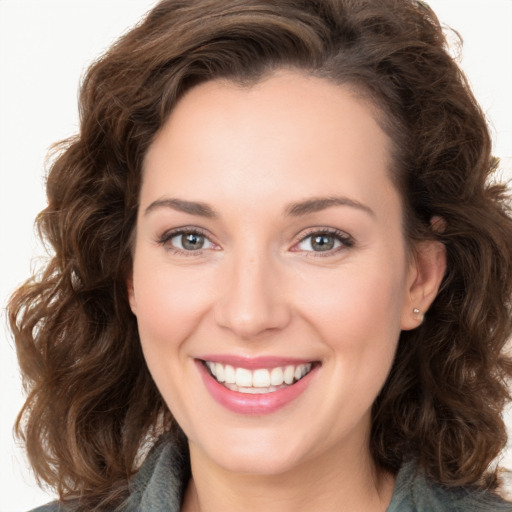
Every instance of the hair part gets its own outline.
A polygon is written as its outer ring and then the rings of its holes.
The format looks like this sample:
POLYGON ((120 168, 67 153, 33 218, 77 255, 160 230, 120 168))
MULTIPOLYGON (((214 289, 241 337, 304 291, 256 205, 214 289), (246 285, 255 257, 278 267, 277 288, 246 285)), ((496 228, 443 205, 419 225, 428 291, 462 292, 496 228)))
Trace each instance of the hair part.
POLYGON ((79 510, 112 508, 124 500, 142 446, 153 441, 161 430, 178 429, 148 371, 142 353, 135 319, 128 304, 126 281, 132 266, 132 245, 145 153, 181 97, 196 84, 220 78, 248 87, 277 70, 289 67, 355 89, 373 105, 379 122, 394 143, 392 175, 404 203, 404 233, 411 243, 434 238, 447 246, 447 272, 440 292, 418 330, 402 332, 392 370, 373 408, 371 451, 377 465, 396 472, 405 459, 415 458, 428 476, 445 485, 495 484, 495 474, 488 466, 506 444, 506 430, 500 415, 507 400, 512 364, 504 349, 512 328, 512 223, 506 187, 488 182, 495 168, 487 125, 462 72, 447 52, 445 38, 436 16, 423 1, 407 0, 164 0, 90 68, 82 83, 80 98, 80 134, 58 146, 47 180, 48 207, 36 219, 42 239, 50 245, 54 255, 42 273, 21 286, 10 299, 9 314, 28 397, 17 423, 18 434, 25 440, 31 464, 41 480, 56 488, 62 499, 77 498, 79 510), (443 218, 444 229, 432 229, 432 217, 443 218))

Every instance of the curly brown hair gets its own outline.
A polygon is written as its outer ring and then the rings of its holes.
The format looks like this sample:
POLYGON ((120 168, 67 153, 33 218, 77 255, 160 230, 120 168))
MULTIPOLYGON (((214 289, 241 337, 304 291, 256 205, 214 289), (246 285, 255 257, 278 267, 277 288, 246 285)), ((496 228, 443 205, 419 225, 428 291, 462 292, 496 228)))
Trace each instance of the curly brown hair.
POLYGON ((371 451, 377 464, 395 472, 406 459, 414 457, 429 477, 445 485, 493 485, 496 473, 488 468, 507 442, 501 412, 509 397, 512 362, 504 350, 512 329, 512 221, 505 187, 491 180, 496 167, 484 115, 474 99, 464 75, 447 52, 444 34, 434 12, 419 0, 164 0, 90 68, 80 89, 80 134, 60 144, 47 178, 48 207, 36 218, 41 237, 54 251, 47 266, 12 295, 8 310, 28 397, 17 423, 18 434, 25 440, 31 464, 39 478, 57 489, 61 499, 78 497, 84 510, 114 507, 124 499, 141 450, 160 430, 177 428, 148 371, 142 353, 135 318, 129 306, 125 282, 132 266, 132 245, 144 157, 155 136, 184 92, 199 83, 220 77, 250 85, 278 68, 292 67, 337 83, 356 87, 380 113, 381 122, 395 144, 393 177, 403 197, 405 234, 412 247, 417 240, 436 239, 446 246, 447 270, 441 290, 419 329, 402 332, 391 373, 373 408, 371 451), (443 219, 443 229, 433 229, 430 220, 436 216, 443 219))

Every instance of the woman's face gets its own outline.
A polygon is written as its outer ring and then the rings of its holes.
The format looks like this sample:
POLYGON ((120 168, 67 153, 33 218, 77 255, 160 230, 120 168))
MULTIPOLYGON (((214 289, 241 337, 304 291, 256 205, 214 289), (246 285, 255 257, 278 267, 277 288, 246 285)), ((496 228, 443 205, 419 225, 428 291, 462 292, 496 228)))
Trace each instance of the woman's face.
POLYGON ((164 399, 190 441, 192 455, 237 472, 276 474, 327 458, 360 457, 368 453, 370 409, 390 370, 401 328, 410 328, 413 305, 410 291, 417 272, 406 255, 400 198, 390 179, 390 141, 375 120, 371 107, 344 88, 297 72, 282 71, 247 89, 222 81, 209 82, 192 89, 179 103, 147 152, 137 225, 133 272, 129 285, 130 302, 137 319, 147 365, 164 399))

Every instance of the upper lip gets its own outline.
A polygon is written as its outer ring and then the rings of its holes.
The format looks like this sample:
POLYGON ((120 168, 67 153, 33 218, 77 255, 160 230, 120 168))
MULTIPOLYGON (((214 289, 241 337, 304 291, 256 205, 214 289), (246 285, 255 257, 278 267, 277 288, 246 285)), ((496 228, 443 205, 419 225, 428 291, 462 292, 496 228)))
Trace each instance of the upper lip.
POLYGON ((249 369, 259 369, 281 367, 289 365, 296 365, 319 362, 317 361, 319 360, 273 356, 246 357, 233 355, 222 355, 212 354, 199 357, 197 359, 204 361, 208 361, 220 363, 225 365, 227 364, 235 367, 249 369))

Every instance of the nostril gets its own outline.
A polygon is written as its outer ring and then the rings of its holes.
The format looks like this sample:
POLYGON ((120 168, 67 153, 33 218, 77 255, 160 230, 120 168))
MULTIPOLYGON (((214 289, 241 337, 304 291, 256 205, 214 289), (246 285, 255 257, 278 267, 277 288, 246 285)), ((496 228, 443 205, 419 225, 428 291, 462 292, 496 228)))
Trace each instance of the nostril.
POLYGON ((291 316, 285 304, 269 303, 260 302, 259 304, 254 302, 245 304, 232 302, 217 305, 215 309, 214 316, 215 321, 218 326, 231 331, 241 339, 249 339, 257 337, 263 334, 282 329, 287 326, 290 320, 291 316))

